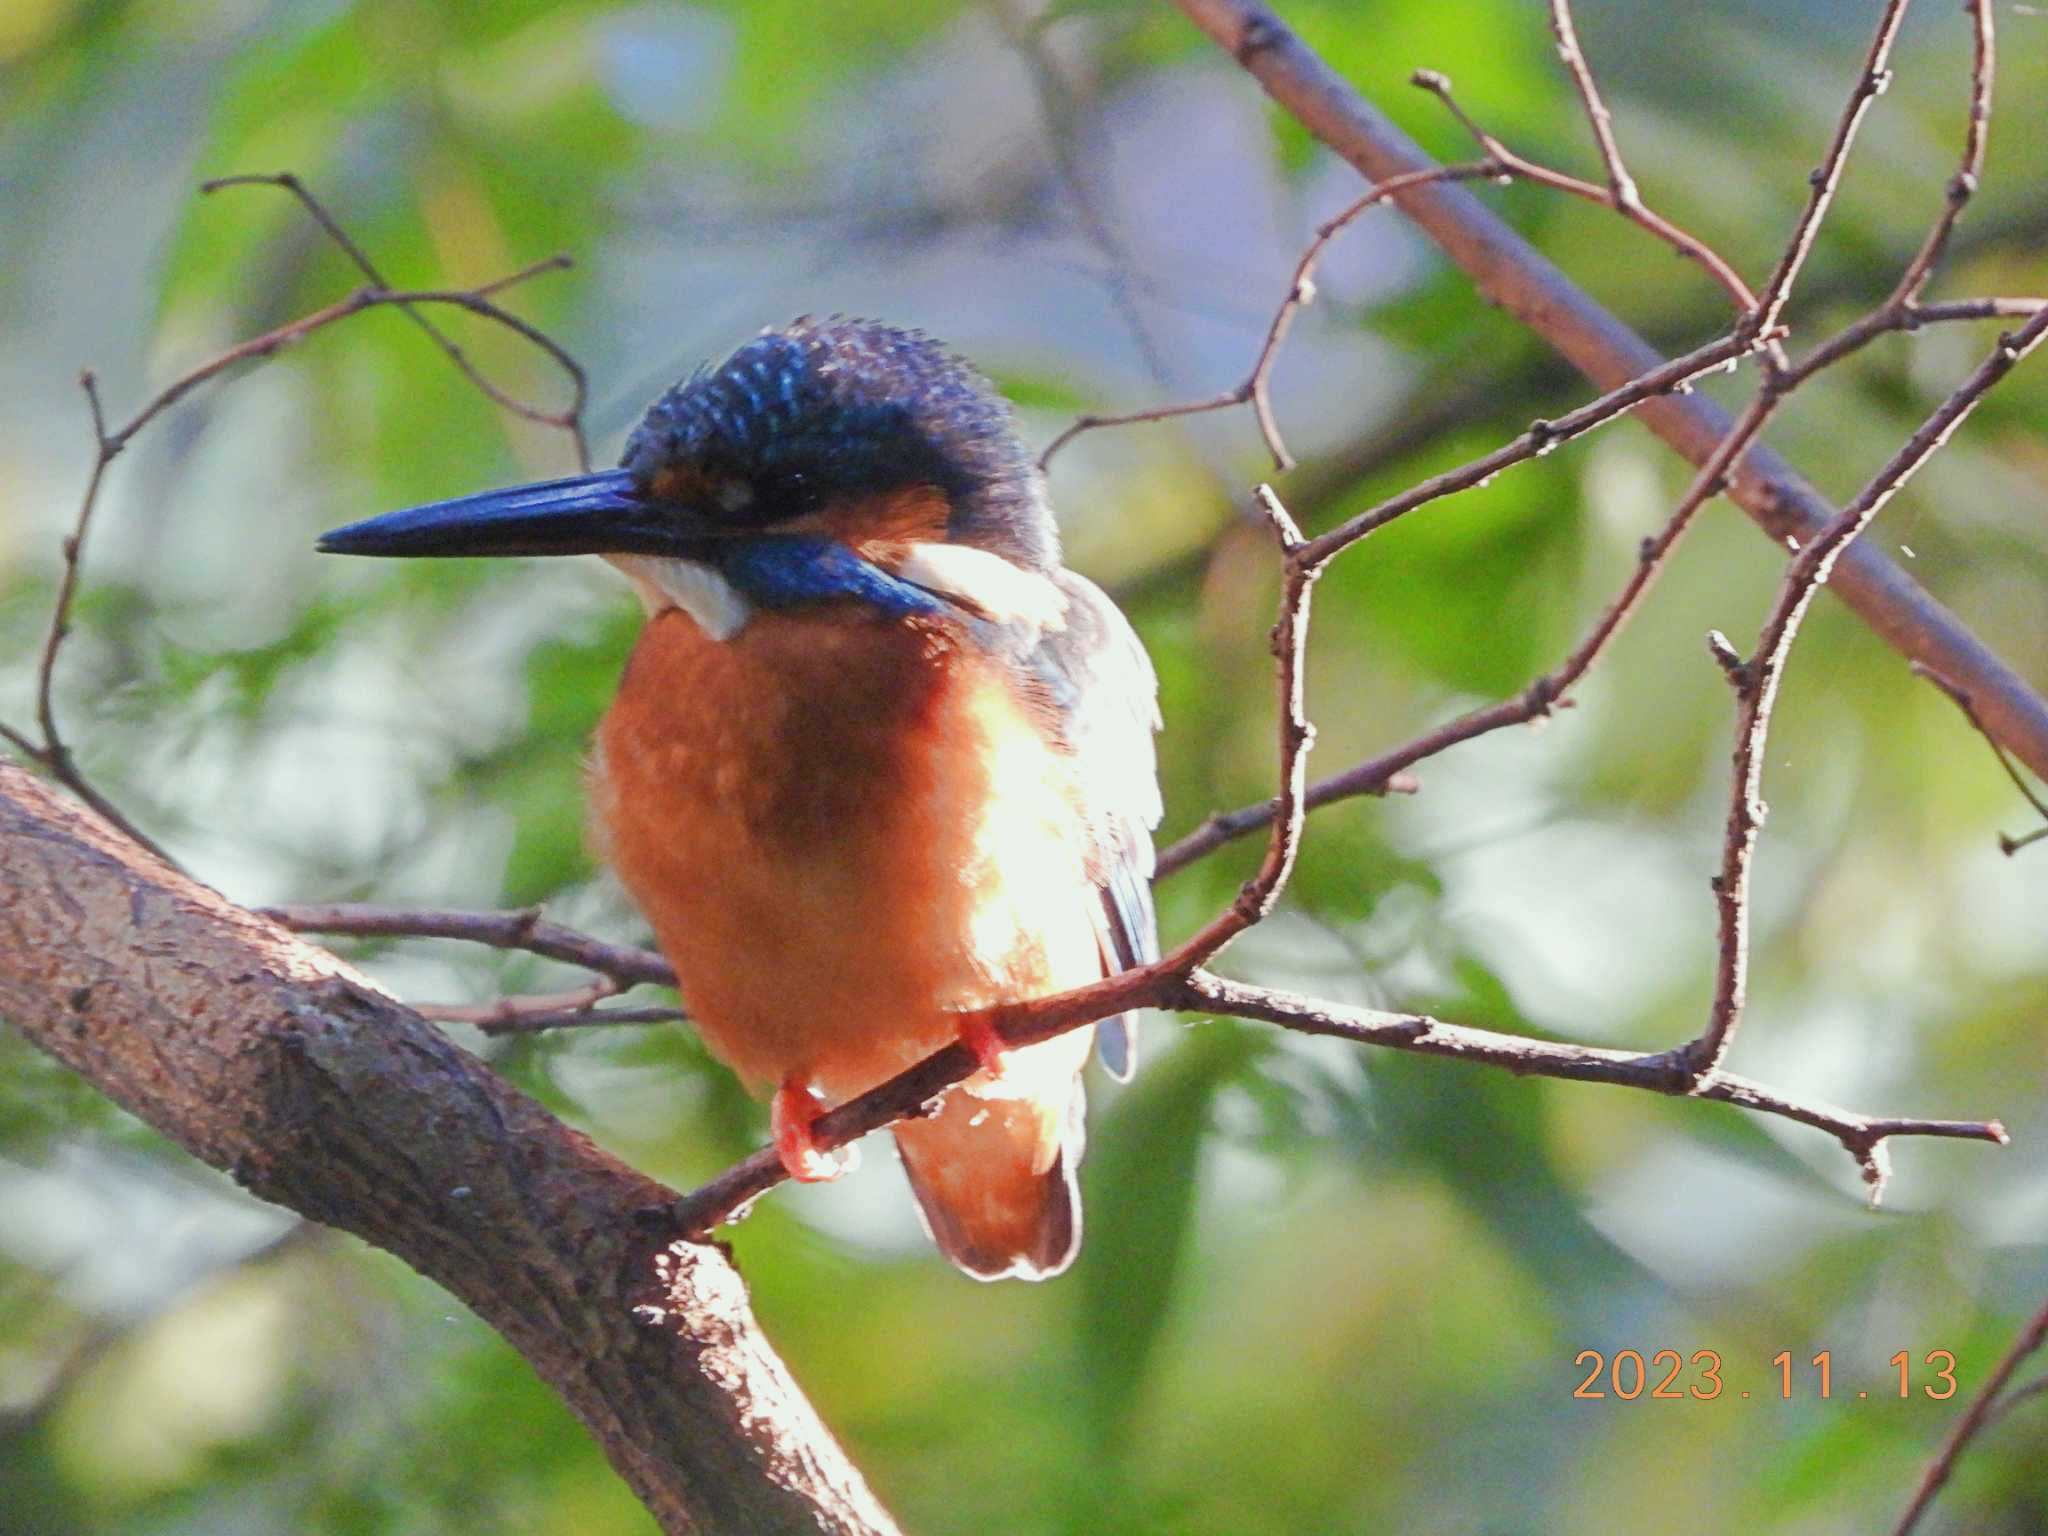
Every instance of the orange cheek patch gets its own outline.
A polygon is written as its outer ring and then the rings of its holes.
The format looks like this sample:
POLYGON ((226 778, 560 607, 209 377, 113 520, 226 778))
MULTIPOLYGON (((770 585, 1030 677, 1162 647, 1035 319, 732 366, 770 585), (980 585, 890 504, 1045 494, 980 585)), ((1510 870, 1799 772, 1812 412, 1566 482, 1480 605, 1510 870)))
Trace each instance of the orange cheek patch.
POLYGON ((815 533, 838 540, 871 561, 902 553, 912 545, 943 540, 952 510, 944 492, 932 485, 919 485, 874 495, 836 499, 818 512, 788 524, 789 530, 815 533))
POLYGON ((711 489, 708 479, 694 464, 679 464, 662 467, 652 478, 649 487, 653 496, 662 500, 684 503, 690 503, 704 499, 711 489))

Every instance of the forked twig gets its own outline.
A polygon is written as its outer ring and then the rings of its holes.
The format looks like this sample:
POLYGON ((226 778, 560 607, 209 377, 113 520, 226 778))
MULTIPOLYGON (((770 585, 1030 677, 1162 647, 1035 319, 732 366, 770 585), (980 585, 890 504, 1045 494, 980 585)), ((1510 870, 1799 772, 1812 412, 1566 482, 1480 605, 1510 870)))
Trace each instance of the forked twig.
MULTIPOLYGON (((1762 791, 1764 748, 1785 662, 1807 610, 1849 544, 1961 424, 1987 392, 2048 335, 2048 309, 2015 332, 2001 337, 1994 350, 1921 425, 1861 492, 1818 536, 1800 548, 1787 568, 1750 660, 1730 669, 1739 695, 1731 797, 1721 868, 1713 883, 1720 914, 1715 993, 1706 1029, 1681 1052, 1689 1070, 1703 1076, 1718 1067, 1740 1023, 1746 996, 1749 874, 1765 812, 1762 791)), ((1758 399, 1772 398, 1768 387, 1758 399)))
MULTIPOLYGON (((1488 155, 1501 160, 1514 175, 1553 189, 1610 208, 1701 267, 1726 292, 1739 315, 1754 310, 1757 298, 1729 263, 1702 240, 1645 206, 1623 170, 1618 172, 1629 194, 1625 199, 1613 181, 1619 166, 1618 150, 1608 164, 1610 183, 1606 188, 1523 158, 1486 130, 1455 100, 1449 78, 1437 70, 1416 70, 1409 83, 1436 96, 1488 155)), ((1595 119, 1596 133, 1602 137, 1603 157, 1611 144, 1611 130, 1600 117, 1595 119)), ((1585 71, 1582 57, 1575 75, 1585 71)), ((1554 19, 1564 8, 1553 5, 1554 19)))
POLYGON ((1640 205, 1639 191, 1626 167, 1613 130, 1611 115, 1578 40, 1568 0, 1550 0, 1551 24, 1557 51, 1578 92, 1607 175, 1610 206, 1625 212, 1640 205))
POLYGON ((568 432, 584 469, 589 463, 581 417, 588 395, 585 372, 572 356, 547 334, 497 305, 493 296, 537 276, 568 267, 567 256, 553 256, 472 289, 394 290, 336 219, 296 176, 287 173, 220 178, 203 184, 204 193, 235 185, 270 185, 288 190, 372 284, 317 310, 230 347, 190 369, 157 392, 122 426, 110 430, 95 376, 89 370, 80 376, 94 436, 95 454, 77 514, 61 546, 62 565, 36 672, 35 709, 40 741, 12 726, 0 724, 0 737, 69 788, 106 821, 168 863, 170 857, 84 775, 63 736, 55 713, 54 680, 60 652, 70 632, 86 544, 109 466, 162 413, 205 384, 240 365, 269 358, 328 327, 372 308, 401 309, 435 341, 473 384, 506 410, 568 432), (436 305, 465 309, 524 337, 551 357, 572 381, 572 403, 561 412, 543 412, 507 396, 479 374, 466 355, 423 312, 436 305))
POLYGON ((1798 275, 1812 249, 1836 191, 1862 121, 1872 101, 1886 90, 1891 80, 1889 60, 1909 0, 1887 0, 1862 69, 1849 94, 1821 163, 1808 177, 1809 194, 1781 256, 1746 322, 1757 335, 1776 329, 1798 275))
POLYGON ((1321 225, 1297 261, 1288 290, 1276 310, 1248 374, 1243 381, 1213 396, 1121 413, 1084 413, 1050 441, 1037 460, 1040 470, 1046 470, 1054 456, 1076 437, 1099 429, 1158 422, 1250 404, 1276 473, 1290 469, 1296 464, 1283 439, 1269 398, 1271 372, 1297 313, 1314 298, 1314 274, 1332 240, 1367 211, 1394 196, 1426 184, 1492 178, 1506 174, 1503 166, 1495 160, 1447 166, 1390 178, 1376 185, 1321 225))
POLYGON ((490 296, 537 273, 568 267, 571 259, 561 254, 497 280, 436 301, 457 304, 515 332, 548 355, 571 381, 572 397, 566 408, 552 412, 523 402, 500 388, 479 370, 462 347, 421 311, 425 297, 397 293, 370 257, 296 174, 290 173, 249 173, 214 178, 200 184, 203 195, 242 186, 269 186, 289 192, 378 293, 390 295, 382 301, 401 311, 446 355, 476 389, 501 408, 524 419, 561 430, 570 436, 580 469, 588 473, 590 458, 582 417, 588 401, 588 376, 569 351, 541 330, 488 302, 490 296))

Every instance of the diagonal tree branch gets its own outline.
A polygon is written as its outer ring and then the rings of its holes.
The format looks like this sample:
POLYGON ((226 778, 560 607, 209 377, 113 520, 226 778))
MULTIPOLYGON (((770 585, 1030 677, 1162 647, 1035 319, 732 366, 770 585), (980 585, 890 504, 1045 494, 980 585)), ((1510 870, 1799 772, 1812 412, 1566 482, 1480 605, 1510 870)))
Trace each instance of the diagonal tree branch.
POLYGON ((1460 165, 1444 166, 1392 178, 1377 184, 1319 227, 1297 261, 1287 292, 1275 312, 1250 369, 1243 381, 1215 395, 1125 412, 1093 412, 1080 415, 1049 442, 1036 461, 1042 472, 1074 438, 1099 429, 1158 422, 1224 410, 1249 403, 1276 472, 1293 469, 1295 462, 1283 439, 1270 399, 1271 372, 1298 313, 1314 296, 1314 276, 1330 243, 1362 215, 1404 189, 1427 182, 1484 179, 1507 174, 1496 159, 1460 165))
POLYGON ((2023 1397, 2041 1390, 2041 1382, 2008 1393, 2007 1386, 2021 1365, 2048 1342, 2048 1302, 2043 1305, 2015 1339, 1969 1407, 1957 1421, 1924 1472, 1910 1502, 1891 1536, 1909 1536, 1953 1473, 1955 1466, 1980 1431, 2001 1413, 2023 1397))
MULTIPOLYGON (((1426 183, 1397 195, 1393 200, 1475 280, 1482 292, 1555 347, 1599 387, 1610 390, 1657 367, 1664 359, 1463 188, 1426 183)), ((2048 702, 1870 542, 1858 542, 1846 554, 1830 585, 1876 632, 1903 655, 1939 670, 1969 690, 1989 731, 2030 769, 2048 775, 2048 702)), ((1263 0, 1174 0, 1180 9, 1252 75, 1277 103, 1372 182, 1429 168, 1434 162, 1304 44, 1263 0)), ((1771 449, 1759 443, 1739 464, 1728 494, 1776 539, 1811 540, 1837 511, 1771 449)), ((1729 433, 1732 418, 1718 403, 1695 393, 1660 397, 1641 407, 1644 422, 1695 465, 1704 463, 1729 433)))
POLYGON ((1759 334, 1776 329, 1798 275, 1809 256, 1838 187, 1850 150, 1869 106, 1890 85, 1889 61, 1909 0, 1887 0, 1862 69, 1851 90, 1820 165, 1808 177, 1809 193, 1791 236, 1752 313, 1749 325, 1759 334))
POLYGON ((1641 205, 1639 191, 1627 169, 1612 126, 1612 117, 1581 47, 1568 0, 1550 0, 1551 25, 1559 59, 1568 72, 1579 95, 1607 175, 1610 206, 1625 211, 1641 205))
POLYGON ((759 1332, 738 1275, 718 1248, 680 1241, 662 1218, 674 1194, 609 1157, 336 959, 190 881, 19 768, 0 771, 0 1016, 188 1151, 267 1199, 385 1248, 453 1293, 499 1331, 562 1396, 670 1536, 736 1532, 881 1536, 895 1529, 759 1332))
MULTIPOLYGON (((1012 1048, 1034 1043, 1113 1014, 1144 1007, 1251 1019, 1365 1045, 1451 1058, 1527 1075, 1637 1089, 1668 1096, 1708 1099, 1807 1125, 1833 1136, 1855 1160, 1875 1201, 1888 1178, 1888 1142, 1895 1137, 1949 1138, 2005 1145, 2009 1138, 2001 1122, 1870 1115, 1783 1093, 1753 1080, 1719 1070, 1695 1080, 1670 1051, 1639 1053, 1555 1042, 1465 1026, 1421 1015, 1377 1012, 1228 980, 1187 964, 1181 952, 1154 964, 1068 993, 979 1012, 975 1017, 1012 1048)), ((978 1070, 979 1060, 965 1044, 952 1044, 879 1086, 825 1113, 810 1128, 819 1147, 828 1151, 911 1115, 978 1070)), ((787 1178, 777 1153, 767 1146, 686 1196, 674 1216, 685 1232, 708 1231, 787 1178)))

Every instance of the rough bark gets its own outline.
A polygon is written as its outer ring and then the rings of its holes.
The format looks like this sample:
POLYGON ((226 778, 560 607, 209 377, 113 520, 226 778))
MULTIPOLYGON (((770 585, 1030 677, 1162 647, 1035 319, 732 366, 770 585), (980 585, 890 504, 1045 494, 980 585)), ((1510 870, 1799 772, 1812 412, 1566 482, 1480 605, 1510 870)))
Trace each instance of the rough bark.
POLYGON ((500 1332, 569 1404, 667 1533, 880 1533, 895 1529, 759 1331, 739 1275, 719 1248, 675 1240, 668 1224, 674 1193, 621 1165, 330 955, 173 871, 25 772, 0 764, 0 1017, 181 1146, 265 1198, 389 1250, 463 1301, 500 1332))

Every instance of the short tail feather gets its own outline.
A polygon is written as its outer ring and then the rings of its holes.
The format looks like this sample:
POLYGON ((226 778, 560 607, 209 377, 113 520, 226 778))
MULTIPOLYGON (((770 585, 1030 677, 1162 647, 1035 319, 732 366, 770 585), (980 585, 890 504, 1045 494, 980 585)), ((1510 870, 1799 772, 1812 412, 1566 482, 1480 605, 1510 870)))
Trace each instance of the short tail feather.
POLYGON ((926 1226, 938 1248, 961 1270, 979 1279, 1045 1279, 1065 1271, 1077 1253, 1082 1235, 1082 1216, 1076 1174, 1084 1144, 1080 1083, 1076 1078, 1066 1102, 1055 1104, 1039 1098, 984 1098, 957 1088, 925 1119, 900 1123, 893 1131, 926 1226))

